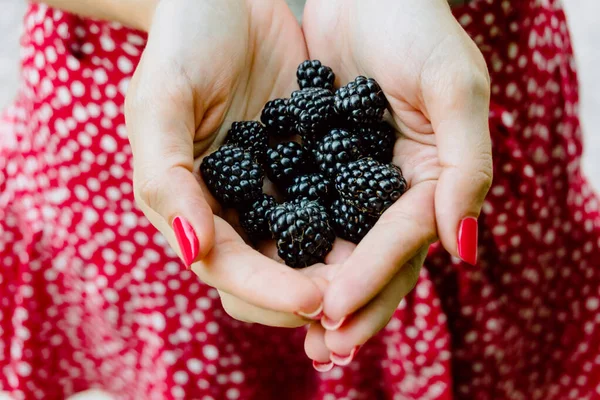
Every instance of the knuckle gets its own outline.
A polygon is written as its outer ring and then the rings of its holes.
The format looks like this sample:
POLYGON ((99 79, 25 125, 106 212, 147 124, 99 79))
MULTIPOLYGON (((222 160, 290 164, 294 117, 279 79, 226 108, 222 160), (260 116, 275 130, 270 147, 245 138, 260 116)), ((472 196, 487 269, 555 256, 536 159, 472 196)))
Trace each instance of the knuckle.
POLYGON ((477 175, 478 175, 477 180, 479 183, 482 189, 487 193, 487 192, 490 188, 492 186, 493 180, 493 173, 491 168, 483 168, 478 170, 477 175))
POLYGON ((491 81, 485 58, 475 43, 466 34, 462 35, 448 35, 437 45, 428 58, 423 67, 421 80, 443 86, 448 92, 449 97, 456 97, 452 101, 460 100, 467 101, 466 95, 472 96, 488 98, 491 92, 491 81))
POLYGON ((489 75, 487 68, 481 68, 477 67, 473 68, 473 64, 460 69, 453 74, 454 85, 458 90, 456 95, 461 96, 465 94, 472 98, 473 97, 481 99, 486 99, 490 98, 491 86, 489 75))
MULTIPOLYGON (((166 196, 172 196, 168 191, 170 187, 185 187, 185 179, 182 179, 182 173, 188 171, 178 165, 173 166, 165 170, 161 169, 157 171, 149 172, 153 168, 144 163, 138 170, 143 170, 144 173, 134 174, 134 198, 138 204, 141 202, 159 213, 164 201, 166 201, 166 196)), ((173 156, 170 161, 176 161, 173 156)), ((182 191, 181 196, 187 192, 182 191)), ((165 160, 170 156, 165 156, 165 160)))
POLYGON ((472 40, 465 41, 466 48, 463 50, 463 54, 468 55, 464 58, 462 70, 469 73, 465 74, 462 74, 462 82, 467 85, 468 88, 476 89, 485 92, 490 93, 491 79, 485 58, 477 46, 472 40))
POLYGON ((380 218, 377 222, 377 225, 390 232, 399 232, 399 228, 404 232, 413 232, 415 237, 423 238, 423 240, 431 240, 435 235, 435 230, 431 228, 434 226, 434 221, 427 218, 425 219, 399 207, 398 208, 390 207, 380 218))
POLYGON ((475 170, 475 180, 481 187, 487 191, 491 187, 493 180, 493 166, 492 155, 490 151, 482 151, 476 161, 475 170))
POLYGON ((490 75, 485 58, 477 46, 471 41, 471 45, 473 49, 471 59, 471 63, 475 78, 474 83, 480 87, 489 89, 491 84, 491 79, 490 75))
MULTIPOLYGON (((215 242, 215 247, 218 247, 219 257, 225 259, 232 258, 236 258, 240 254, 244 254, 248 249, 248 245, 239 238, 239 237, 231 235, 218 235, 215 242)), ((248 271, 250 268, 244 268, 243 271, 248 271)))
POLYGON ((392 207, 385 212, 380 218, 377 222, 378 225, 392 228, 395 226, 404 226, 413 227, 415 224, 414 217, 407 212, 402 209, 398 208, 398 209, 392 207))
POLYGON ((156 177, 139 177, 136 179, 134 179, 134 195, 135 201, 139 204, 144 204, 151 208, 151 209, 156 210, 159 205, 160 201, 161 186, 156 177))

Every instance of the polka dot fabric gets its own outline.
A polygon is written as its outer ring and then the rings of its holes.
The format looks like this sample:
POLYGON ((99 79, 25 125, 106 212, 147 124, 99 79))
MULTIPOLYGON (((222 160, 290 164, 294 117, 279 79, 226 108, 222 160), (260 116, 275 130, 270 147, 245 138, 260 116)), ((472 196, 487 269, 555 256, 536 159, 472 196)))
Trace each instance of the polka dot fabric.
POLYGON ((577 79, 565 17, 557 0, 506 1, 476 0, 454 10, 458 19, 483 51, 491 71, 493 98, 490 119, 494 147, 495 181, 480 218, 480 266, 470 267, 433 245, 416 288, 402 303, 386 328, 365 346, 351 365, 322 374, 315 372, 303 353, 304 329, 284 330, 238 323, 225 314, 216 293, 183 268, 173 252, 135 206, 132 191, 131 149, 127 141, 123 113, 124 93, 145 44, 145 36, 114 24, 82 19, 39 5, 32 5, 26 17, 22 46, 22 85, 16 101, 0 118, 0 388, 16 399, 59 399, 91 387, 101 388, 119 399, 430 399, 600 399, 600 217, 597 198, 582 175, 579 162, 582 148, 578 109, 577 79))

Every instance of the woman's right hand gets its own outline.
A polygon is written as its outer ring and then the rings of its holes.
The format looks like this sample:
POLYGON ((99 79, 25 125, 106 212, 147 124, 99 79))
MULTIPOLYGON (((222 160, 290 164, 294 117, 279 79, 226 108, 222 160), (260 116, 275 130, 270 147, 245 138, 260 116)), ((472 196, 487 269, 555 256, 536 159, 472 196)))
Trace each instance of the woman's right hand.
MULTIPOLYGON (((155 227, 162 232, 173 248, 203 281, 219 290, 226 311, 232 316, 251 322, 281 326, 300 326, 307 322, 306 316, 316 315, 321 307, 323 289, 318 280, 308 276, 311 272, 298 272, 258 252, 248 245, 225 219, 221 209, 203 184, 197 171, 202 158, 221 144, 229 126, 234 121, 258 119, 263 106, 268 100, 287 95, 295 88, 295 71, 298 64, 307 58, 305 43, 300 26, 283 0, 263 1, 241 0, 161 0, 156 8, 149 31, 148 43, 130 85, 126 101, 126 117, 128 133, 133 151, 135 196, 141 209, 155 227)), ((274 254, 272 243, 264 254, 274 254)))

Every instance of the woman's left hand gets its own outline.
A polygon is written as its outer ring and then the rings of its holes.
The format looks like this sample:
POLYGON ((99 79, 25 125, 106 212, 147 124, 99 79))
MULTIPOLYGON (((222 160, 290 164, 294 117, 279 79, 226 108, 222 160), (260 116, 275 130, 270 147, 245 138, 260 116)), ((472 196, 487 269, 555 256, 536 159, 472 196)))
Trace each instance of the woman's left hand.
POLYGON ((311 359, 327 364, 330 359, 342 365, 350 361, 358 348, 387 324, 401 300, 415 285, 430 244, 438 238, 448 252, 472 264, 476 263, 477 239, 477 218, 492 181, 491 144, 488 123, 490 85, 486 64, 479 50, 453 16, 446 0, 384 0, 373 2, 358 0, 308 0, 304 17, 304 31, 310 56, 333 68, 342 85, 360 75, 376 78, 387 97, 392 118, 399 131, 393 162, 402 168, 410 188, 382 217, 360 244, 342 257, 339 265, 330 267, 330 281, 324 296, 324 317, 321 324, 313 324, 308 334, 305 348, 311 359))

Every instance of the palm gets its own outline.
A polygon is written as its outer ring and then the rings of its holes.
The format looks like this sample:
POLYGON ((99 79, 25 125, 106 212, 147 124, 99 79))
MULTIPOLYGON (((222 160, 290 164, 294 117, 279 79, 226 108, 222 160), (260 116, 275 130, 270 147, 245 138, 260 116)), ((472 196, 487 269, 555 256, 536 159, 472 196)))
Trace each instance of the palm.
MULTIPOLYGON (((217 78, 219 85, 211 87, 211 103, 203 108, 209 111, 196 115, 194 144, 195 166, 194 170, 213 211, 227 222, 218 221, 216 226, 217 236, 213 253, 221 252, 219 242, 232 243, 241 241, 244 236, 238 224, 236 214, 223 209, 209 193, 198 171, 203 158, 222 144, 232 122, 258 119, 264 106, 269 100, 288 97, 297 87, 295 72, 299 64, 308 58, 304 37, 300 26, 284 1, 259 2, 248 0, 246 19, 239 18, 223 29, 236 29, 247 33, 244 39, 226 43, 229 47, 218 52, 225 58, 217 60, 217 70, 222 70, 222 76, 217 78)), ((219 290, 221 298, 230 313, 236 308, 240 314, 231 314, 242 320, 258 321, 262 324, 292 327, 306 325, 306 320, 289 313, 275 312, 275 308, 265 304, 262 308, 257 308, 224 291, 219 290)), ((323 285, 330 272, 321 264, 301 271, 316 281, 318 285, 323 285)), ((277 250, 274 240, 261 242, 257 250, 268 258, 278 259, 277 250)), ((335 245, 332 260, 337 261, 344 252, 345 246, 335 245)), ((288 267, 282 266, 282 272, 277 278, 292 276, 288 267)), ((271 264, 257 265, 256 276, 265 271, 264 267, 273 268, 271 264)), ((289 277, 283 287, 292 292, 294 283, 289 277)), ((241 254, 250 254, 244 245, 235 249, 241 254)), ((265 274, 265 281, 276 282, 265 274)), ((197 72, 198 79, 202 80, 202 72, 197 72)), ((206 93, 198 87, 196 93, 206 93)), ((267 187, 267 192, 272 192, 274 187, 267 187)))
MULTIPOLYGON (((402 13, 382 13, 381 9, 394 10, 387 5, 354 0, 349 2, 338 0, 329 2, 323 8, 323 2, 309 0, 306 5, 304 30, 311 58, 319 58, 335 70, 338 78, 338 84, 344 84, 358 75, 365 75, 375 78, 383 89, 390 104, 390 115, 398 129, 398 139, 394 149, 394 163, 402 168, 412 190, 416 191, 424 182, 435 183, 439 177, 441 169, 431 120, 423 97, 427 94, 429 82, 424 81, 427 64, 443 49, 444 35, 421 35, 410 20, 415 15, 402 13), (402 39, 383 40, 391 36, 402 39), (338 43, 332 49, 329 43, 338 43)), ((420 196, 411 197, 427 203, 415 204, 420 207, 428 203, 433 213, 434 190, 429 189, 420 196)), ((432 25, 439 23, 440 19, 431 18, 432 25)), ((426 6, 422 11, 432 12, 426 6)))
MULTIPOLYGON (((198 171, 202 158, 221 145, 232 122, 237 121, 258 119, 266 102, 275 98, 288 97, 297 87, 295 72, 298 65, 308 58, 304 37, 297 21, 284 2, 248 2, 247 24, 244 28, 244 18, 237 19, 228 29, 243 27, 249 34, 244 39, 226 43, 231 47, 222 51, 221 55, 230 55, 221 60, 215 60, 218 64, 218 70, 223 71, 222 82, 210 95, 213 100, 208 109, 211 113, 197 114, 196 125, 196 136, 194 142, 195 160, 195 171, 198 171), (230 54, 237 54, 238 58, 232 59, 230 54)), ((243 235, 237 223, 236 214, 222 209, 216 200, 207 196, 213 211, 225 219, 238 233, 243 235)), ((272 258, 277 258, 277 252, 274 240, 261 244, 259 251, 272 258)), ((327 258, 339 261, 340 250, 348 247, 336 245, 333 258, 327 258)), ((198 81, 202 79, 201 71, 195 71, 198 81)), ((194 81, 193 71, 188 71, 190 78, 194 81)), ((201 176, 197 174, 198 180, 204 185, 201 176)), ((267 191, 272 192, 273 188, 268 186, 267 191)), ((319 268, 318 276, 323 274, 319 268)), ((313 274, 312 270, 303 272, 313 274)), ((229 230, 230 235, 234 234, 233 230, 229 230)), ((195 65, 189 62, 185 65, 195 65)), ((205 187, 204 193, 209 193, 205 187)), ((205 92, 198 90, 198 94, 205 92)))
MULTIPOLYGON (((269 100, 288 95, 295 87, 295 68, 306 56, 306 47, 300 26, 283 1, 278 1, 262 2, 245 1, 245 10, 240 13, 238 1, 222 13, 227 13, 226 24, 219 23, 208 36, 213 38, 214 54, 216 58, 210 61, 210 69, 220 72, 214 78, 209 91, 204 85, 205 74, 203 69, 192 69, 196 66, 207 62, 202 59, 183 61, 198 101, 204 111, 196 113, 195 125, 196 129, 195 148, 196 155, 203 155, 210 147, 215 148, 221 144, 228 129, 232 122, 257 119, 265 103, 269 100)), ((201 37, 205 32, 196 32, 196 37, 201 37)))
POLYGON ((264 1, 238 0, 165 0, 158 3, 143 56, 132 79, 128 92, 126 108, 128 131, 134 154, 134 185, 139 206, 155 227, 161 231, 186 264, 205 282, 219 290, 228 313, 253 322, 282 326, 298 325, 304 321, 292 314, 311 316, 321 303, 323 291, 309 278, 275 261, 275 246, 271 242, 261 251, 271 257, 265 257, 246 244, 235 229, 235 219, 228 216, 210 195, 198 173, 201 159, 222 143, 228 128, 234 120, 256 120, 267 100, 288 95, 295 88, 295 69, 300 62, 307 58, 305 42, 300 27, 283 0, 264 1))
MULTIPOLYGON (((201 59, 193 59, 200 54, 192 52, 187 53, 192 59, 183 59, 181 63, 192 87, 195 102, 204 112, 196 112, 194 121, 186 122, 195 126, 194 149, 195 162, 194 170, 213 212, 228 222, 231 227, 222 227, 221 232, 228 240, 240 240, 239 235, 244 236, 234 212, 223 209, 209 193, 199 173, 199 167, 203 158, 222 144, 233 121, 257 120, 266 102, 276 98, 288 97, 297 87, 295 72, 298 65, 308 57, 304 38, 300 26, 284 1, 268 2, 247 1, 246 12, 241 13, 236 9, 228 9, 228 24, 215 27, 211 34, 215 39, 213 46, 221 46, 220 51, 213 53, 223 56, 213 60, 211 68, 221 73, 213 81, 209 92, 204 85, 205 73, 203 69, 189 68, 204 64, 201 59), (235 40, 231 40, 233 30, 237 32, 235 40)), ((275 241, 268 241, 260 244, 259 251, 272 259, 278 259, 275 241)), ((203 37, 204 32, 195 32, 195 36, 203 37)), ((273 188, 268 186, 267 191, 272 192, 273 188)), ((317 274, 322 275, 321 270, 317 268, 317 274)), ((314 272, 302 271, 309 274, 314 272)))
MULTIPOLYGON (((295 68, 307 57, 305 42, 299 25, 283 1, 264 2, 247 1, 245 12, 240 14, 237 10, 227 9, 229 24, 220 26, 218 32, 222 32, 226 39, 219 43, 223 48, 215 53, 221 56, 213 61, 212 67, 221 74, 213 79, 219 84, 211 87, 209 103, 202 105, 203 113, 196 112, 194 145, 195 165, 194 170, 213 211, 228 222, 234 229, 227 227, 225 236, 238 239, 238 234, 243 235, 234 212, 223 209, 215 199, 208 195, 209 191, 204 185, 199 169, 202 159, 222 144, 232 123, 236 121, 257 120, 266 102, 273 99, 288 96, 295 88, 295 68), (231 41, 232 31, 236 32, 235 39, 231 41)), ((274 242, 262 243, 261 252, 275 259, 277 253, 274 242)), ((192 85, 203 82, 203 70, 191 70, 188 72, 192 85)), ((208 93, 202 85, 194 86, 194 94, 200 101, 208 93)), ((194 62, 184 62, 186 66, 201 64, 201 59, 194 62)))
POLYGON ((325 332, 317 327, 310 331, 308 351, 320 362, 327 360, 329 351, 339 354, 350 354, 353 346, 364 343, 385 325, 401 300, 415 284, 430 243, 439 236, 444 247, 454 255, 458 255, 457 234, 459 223, 466 216, 477 215, 491 181, 491 150, 488 125, 489 79, 484 59, 475 45, 453 16, 446 0, 382 0, 375 2, 356 0, 308 0, 304 15, 304 31, 310 57, 318 59, 335 69, 340 86, 360 75, 376 78, 389 102, 389 119, 396 125, 397 133, 393 162, 401 167, 411 189, 385 212, 372 230, 352 252, 341 267, 343 271, 330 282, 324 300, 325 315, 333 322, 351 314, 352 319, 342 330, 325 332), (320 345, 326 336, 327 349, 320 345), (373 257, 373 249, 377 249, 378 258, 373 257))

